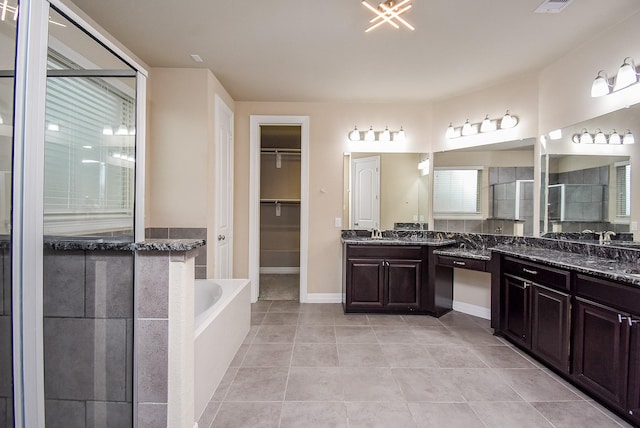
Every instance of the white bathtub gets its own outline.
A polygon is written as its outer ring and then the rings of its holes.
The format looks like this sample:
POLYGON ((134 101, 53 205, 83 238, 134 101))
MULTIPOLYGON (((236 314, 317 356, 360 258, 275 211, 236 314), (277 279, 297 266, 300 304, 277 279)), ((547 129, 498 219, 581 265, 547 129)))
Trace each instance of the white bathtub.
POLYGON ((250 316, 251 310, 250 301, 251 287, 248 279, 229 279, 217 280, 195 280, 194 307, 195 312, 194 329, 195 344, 194 361, 195 385, 195 411, 196 421, 200 418, 240 346, 243 342, 250 328, 250 316))

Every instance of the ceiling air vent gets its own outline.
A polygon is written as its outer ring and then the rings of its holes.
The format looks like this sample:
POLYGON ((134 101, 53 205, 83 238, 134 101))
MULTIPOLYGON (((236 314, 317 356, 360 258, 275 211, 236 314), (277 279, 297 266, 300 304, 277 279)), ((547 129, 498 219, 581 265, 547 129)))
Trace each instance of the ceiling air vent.
POLYGON ((559 13, 566 8, 569 4, 573 2, 573 0, 546 0, 533 12, 538 13, 559 13))

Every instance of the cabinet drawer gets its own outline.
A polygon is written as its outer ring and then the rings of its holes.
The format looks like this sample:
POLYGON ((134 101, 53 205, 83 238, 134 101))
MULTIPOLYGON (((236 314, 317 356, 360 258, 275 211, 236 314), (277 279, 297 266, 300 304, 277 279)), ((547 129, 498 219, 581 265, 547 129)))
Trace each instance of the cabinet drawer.
POLYGON ((486 261, 484 260, 465 258, 453 257, 449 256, 437 255, 437 264, 440 265, 450 267, 466 269, 481 271, 486 271, 486 261))
POLYGON ((503 271, 524 279, 527 279, 537 283, 559 289, 570 290, 570 273, 562 270, 534 263, 508 257, 503 257, 503 271))
POLYGON ((422 250, 420 246, 401 246, 379 245, 349 245, 347 248, 347 257, 368 257, 390 259, 390 258, 409 259, 422 259, 422 250))
POLYGON ((582 274, 576 274, 575 291, 578 296, 585 297, 600 303, 612 306, 621 310, 637 314, 640 307, 640 289, 597 278, 582 274))

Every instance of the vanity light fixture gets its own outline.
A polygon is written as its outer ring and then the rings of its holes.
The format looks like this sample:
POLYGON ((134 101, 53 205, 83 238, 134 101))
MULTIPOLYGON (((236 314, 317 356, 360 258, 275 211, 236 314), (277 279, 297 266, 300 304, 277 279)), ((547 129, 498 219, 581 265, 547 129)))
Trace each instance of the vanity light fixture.
POLYGON ((115 132, 115 135, 120 136, 125 136, 129 135, 129 131, 126 125, 122 124, 121 123, 115 132))
POLYGON ((615 131, 617 130, 613 129, 612 132, 609 137, 608 142, 610 144, 614 145, 618 145, 622 144, 622 141, 620 135, 615 131))
POLYGON ((591 91, 591 97, 600 97, 623 89, 637 83, 639 74, 633 59, 630 57, 626 57, 618 70, 615 78, 609 78, 606 72, 601 69, 598 73, 592 84, 591 91))
POLYGON ((114 135, 114 132, 112 127, 107 125, 108 126, 104 126, 102 133, 102 134, 106 136, 110 136, 114 135))
POLYGON ((410 30, 416 30, 413 26, 400 16, 412 7, 411 0, 403 0, 398 3, 393 0, 389 0, 379 3, 377 7, 371 6, 366 0, 362 0, 362 5, 371 11, 376 15, 369 21, 370 25, 364 32, 369 32, 385 23, 397 29, 401 27, 397 24, 400 23, 410 30))
POLYGON ((624 59, 624 60, 617 73, 616 79, 613 90, 616 91, 627 87, 638 82, 638 74, 633 60, 630 56, 624 59))
POLYGON ((517 125, 518 121, 514 116, 510 115, 509 111, 508 109, 500 122, 500 128, 502 129, 506 129, 515 127, 517 125))
POLYGON ((352 130, 349 134, 349 139, 352 141, 359 141, 360 139, 360 133, 357 127, 358 126, 355 126, 353 132, 352 130))
POLYGON ((558 130, 551 131, 549 134, 549 138, 552 140, 558 140, 562 138, 562 130, 560 129, 556 129, 558 130))
POLYGON ((365 137, 365 141, 374 141, 375 139, 375 133, 373 130, 372 126, 370 126, 370 129, 366 132, 365 137))
POLYGON ((604 134, 601 129, 597 129, 596 132, 593 142, 596 144, 606 144, 607 142, 606 136, 604 134))
POLYGON ((454 127, 452 123, 450 123, 446 130, 445 137, 449 139, 457 138, 463 136, 469 136, 481 133, 493 132, 502 129, 514 128, 518 123, 518 118, 510 114, 508 110, 501 119, 491 119, 487 114, 481 123, 471 123, 468 118, 461 127, 454 127))
POLYGON ((635 144, 635 138, 629 129, 622 138, 614 128, 608 136, 600 129, 596 129, 596 133, 593 135, 584 127, 580 132, 573 135, 572 141, 577 144, 599 144, 620 145, 635 144))
POLYGON ((375 141, 386 142, 393 140, 395 142, 404 142, 406 139, 406 133, 401 125, 400 131, 391 131, 387 125, 383 131, 375 131, 372 126, 364 133, 364 137, 355 125, 353 130, 348 133, 349 140, 354 142, 363 140, 366 141, 371 142, 375 141))
POLYGON ((422 172, 423 175, 427 175, 429 173, 430 165, 430 161, 429 159, 425 159, 421 161, 420 161, 418 165, 418 169, 422 172))
POLYGON ((385 142, 390 141, 390 133, 388 127, 388 125, 382 133, 380 133, 379 140, 379 141, 383 141, 385 142))
POLYGON ((445 137, 449 139, 453 138, 456 136, 456 132, 451 122, 450 123, 445 134, 445 137))

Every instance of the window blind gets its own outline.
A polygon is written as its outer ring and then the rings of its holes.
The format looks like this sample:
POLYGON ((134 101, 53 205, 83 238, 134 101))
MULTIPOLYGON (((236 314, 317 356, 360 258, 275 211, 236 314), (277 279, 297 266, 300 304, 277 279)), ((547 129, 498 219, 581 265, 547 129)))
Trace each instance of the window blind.
POLYGON ((480 197, 481 169, 436 169, 434 172, 434 213, 439 214, 476 214, 480 212, 480 197))
POLYGON ((627 217, 630 215, 631 207, 631 199, 630 195, 631 187, 631 165, 628 163, 624 164, 620 164, 616 165, 616 217, 627 217))
MULTIPOLYGON (((134 201, 135 135, 104 135, 105 126, 115 131, 121 125, 125 125, 128 131, 135 129, 135 99, 116 88, 103 78, 91 77, 47 77, 46 109, 45 166, 44 198, 45 234, 91 234, 112 231, 132 230, 134 201)), ((48 69, 70 68, 58 55, 49 55, 48 69)))

